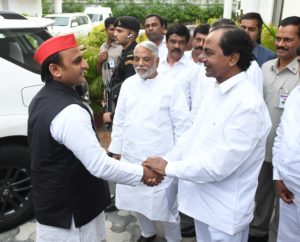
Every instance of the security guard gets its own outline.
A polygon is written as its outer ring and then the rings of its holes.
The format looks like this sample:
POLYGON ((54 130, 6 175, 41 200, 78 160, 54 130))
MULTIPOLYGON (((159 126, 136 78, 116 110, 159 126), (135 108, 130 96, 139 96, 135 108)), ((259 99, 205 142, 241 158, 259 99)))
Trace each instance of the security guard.
POLYGON ((120 61, 113 74, 110 83, 110 92, 109 99, 110 108, 109 112, 105 112, 103 115, 103 122, 106 124, 110 124, 113 119, 114 111, 117 101, 121 85, 125 79, 135 74, 135 71, 133 65, 133 51, 136 45, 136 39, 139 33, 140 25, 138 21, 135 17, 129 16, 124 16, 116 19, 114 22, 115 29, 114 36, 118 44, 122 45, 123 48, 121 58, 120 56, 120 61))

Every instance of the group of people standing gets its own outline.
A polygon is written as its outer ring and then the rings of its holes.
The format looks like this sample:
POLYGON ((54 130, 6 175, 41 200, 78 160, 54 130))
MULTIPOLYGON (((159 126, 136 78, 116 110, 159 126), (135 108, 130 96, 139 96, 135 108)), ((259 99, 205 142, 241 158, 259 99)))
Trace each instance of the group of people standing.
POLYGON ((41 64, 42 76, 45 85, 32 101, 29 109, 28 136, 32 162, 32 178, 34 205, 37 221, 37 241, 99 242, 105 239, 104 211, 111 201, 107 181, 116 182, 116 204, 118 208, 136 212, 141 231, 139 242, 156 241, 155 221, 162 221, 165 239, 169 242, 180 242, 186 230, 180 228, 180 217, 187 216, 193 219, 197 242, 229 242, 276 241, 276 221, 279 217, 278 241, 290 242, 299 241, 299 174, 297 110, 299 75, 299 64, 297 60, 297 49, 300 45, 300 17, 288 17, 280 22, 275 42, 276 54, 261 46, 262 19, 258 13, 248 13, 241 17, 240 28, 228 19, 220 19, 211 26, 203 24, 195 28, 192 39, 193 47, 191 51, 186 51, 190 38, 190 32, 186 26, 177 23, 169 26, 161 16, 154 14, 146 16, 143 23, 148 40, 137 44, 136 40, 140 27, 138 20, 130 16, 106 19, 105 23, 108 39, 100 48, 98 67, 108 91, 109 107, 103 115, 103 122, 112 125, 111 141, 107 152, 100 146, 92 116, 89 110, 81 101, 74 87, 84 82, 84 71, 89 67, 80 52, 73 35, 57 36, 46 41, 36 50, 35 59, 41 64), (273 183, 273 178, 280 198, 280 213, 273 183))

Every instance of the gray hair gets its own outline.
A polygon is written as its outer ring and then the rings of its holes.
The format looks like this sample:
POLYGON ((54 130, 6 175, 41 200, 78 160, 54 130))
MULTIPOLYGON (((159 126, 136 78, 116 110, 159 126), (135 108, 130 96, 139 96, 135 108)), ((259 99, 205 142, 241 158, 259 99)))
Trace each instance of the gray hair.
POLYGON ((138 44, 136 46, 134 50, 134 54, 135 56, 136 49, 139 47, 141 47, 148 50, 157 58, 158 56, 158 46, 154 43, 150 41, 146 40, 146 41, 141 42, 138 44))

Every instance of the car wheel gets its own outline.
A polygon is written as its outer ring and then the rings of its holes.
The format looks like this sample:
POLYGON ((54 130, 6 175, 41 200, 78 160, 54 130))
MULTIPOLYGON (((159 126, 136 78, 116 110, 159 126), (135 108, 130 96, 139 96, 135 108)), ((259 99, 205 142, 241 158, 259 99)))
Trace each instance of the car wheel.
POLYGON ((32 195, 30 169, 30 157, 28 149, 24 146, 18 145, 0 146, 0 232, 13 228, 33 217, 32 195))

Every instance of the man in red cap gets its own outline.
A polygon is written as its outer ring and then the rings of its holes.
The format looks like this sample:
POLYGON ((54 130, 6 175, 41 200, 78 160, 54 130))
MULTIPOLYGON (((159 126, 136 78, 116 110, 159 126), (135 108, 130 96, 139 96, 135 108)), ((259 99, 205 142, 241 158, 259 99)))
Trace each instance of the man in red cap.
POLYGON ((141 166, 115 160, 107 156, 105 151, 99 144, 96 130, 93 123, 93 118, 89 110, 83 103, 75 90, 75 86, 82 84, 85 80, 84 73, 88 66, 77 45, 73 34, 69 34, 51 38, 43 43, 38 49, 34 57, 41 66, 41 77, 45 85, 32 100, 29 109, 28 132, 28 140, 31 156, 32 168, 31 172, 32 178, 34 209, 37 222, 37 242, 54 241, 58 242, 63 241, 76 242, 80 241, 99 242, 105 239, 105 223, 103 210, 110 202, 109 188, 103 179, 125 184, 136 185, 142 181, 150 185, 157 185, 160 181, 160 177, 148 169, 141 166))

